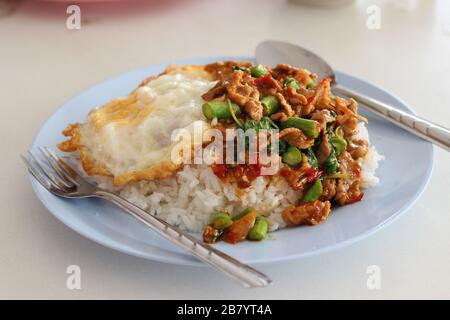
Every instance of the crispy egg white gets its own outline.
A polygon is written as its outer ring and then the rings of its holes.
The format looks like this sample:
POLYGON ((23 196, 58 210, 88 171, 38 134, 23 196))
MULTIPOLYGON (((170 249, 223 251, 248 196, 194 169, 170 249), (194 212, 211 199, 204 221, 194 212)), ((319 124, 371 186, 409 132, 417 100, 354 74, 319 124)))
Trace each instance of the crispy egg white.
POLYGON ((209 127, 202 113, 201 108, 203 100, 200 96, 214 86, 215 82, 202 79, 193 79, 180 73, 162 75, 148 82, 137 89, 133 94, 126 98, 113 101, 101 108, 93 111, 89 114, 87 121, 79 126, 79 143, 94 162, 100 165, 115 177, 151 168, 158 165, 171 162, 171 151, 177 143, 170 140, 174 130, 184 128, 193 133, 193 125, 200 123, 204 129, 209 127))

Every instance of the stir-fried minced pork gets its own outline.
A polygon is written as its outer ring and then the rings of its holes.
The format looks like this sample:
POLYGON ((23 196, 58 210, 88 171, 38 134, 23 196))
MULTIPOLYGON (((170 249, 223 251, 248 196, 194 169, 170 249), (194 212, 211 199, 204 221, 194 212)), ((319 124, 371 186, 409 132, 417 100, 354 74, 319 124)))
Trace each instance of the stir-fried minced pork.
POLYGON ((298 81, 303 84, 306 85, 307 83, 310 78, 316 79, 316 75, 312 74, 308 71, 304 69, 298 68, 293 67, 287 64, 279 64, 274 68, 273 69, 273 74, 281 78, 285 78, 287 76, 291 76, 298 81))
POLYGON ((286 121, 288 117, 286 114, 287 113, 282 112, 278 112, 276 113, 271 115, 271 118, 273 121, 282 122, 286 121))
POLYGON ((320 198, 321 201, 331 200, 335 197, 336 193, 336 179, 324 179, 323 182, 323 192, 320 198))
POLYGON ((317 157, 319 165, 323 165, 325 162, 329 157, 332 151, 332 147, 328 140, 328 136, 323 130, 321 133, 321 142, 318 148, 317 153, 317 157))
POLYGON ((303 225, 315 225, 325 220, 330 212, 331 206, 329 201, 321 202, 323 201, 316 201, 309 203, 304 203, 297 206, 291 206, 285 209, 282 214, 283 219, 287 222, 287 224, 292 226, 303 225))
POLYGON ((338 179, 336 190, 336 195, 334 199, 341 205, 352 203, 361 200, 363 194, 360 190, 360 184, 361 166, 359 162, 353 158, 349 152, 343 151, 339 158, 339 172, 347 176, 344 178, 338 179))
POLYGON ((329 123, 333 122, 336 120, 332 115, 329 109, 323 109, 321 110, 315 110, 315 111, 311 113, 310 119, 315 120, 320 123, 320 124, 325 125, 329 123))
POLYGON ((233 73, 228 83, 225 84, 227 91, 229 99, 234 102, 243 107, 252 119, 258 121, 262 118, 263 114, 263 108, 259 100, 260 94, 256 87, 252 86, 251 81, 251 77, 247 74, 243 72, 238 70, 233 73))
POLYGON ((286 116, 290 116, 294 115, 294 112, 290 104, 288 103, 283 95, 284 94, 282 94, 278 92, 275 96, 278 100, 280 104, 281 108, 286 115, 286 116))
POLYGON ((368 142, 365 140, 360 139, 356 140, 351 140, 351 143, 349 144, 347 149, 351 156, 355 159, 361 158, 366 156, 368 152, 368 142))
POLYGON ((331 92, 330 85, 331 79, 325 79, 320 82, 320 83, 318 87, 319 88, 316 94, 317 98, 315 101, 315 107, 318 109, 324 109, 328 108, 331 102, 331 92))
POLYGON ((318 223, 328 215, 329 205, 318 204, 333 202, 342 205, 361 200, 360 181, 361 161, 368 151, 368 141, 356 137, 358 122, 367 120, 358 115, 357 104, 353 99, 348 100, 335 96, 331 92, 331 79, 327 78, 319 81, 316 75, 307 70, 290 66, 286 64, 280 64, 272 68, 246 63, 221 62, 209 65, 205 69, 211 72, 219 82, 203 96, 205 100, 229 100, 238 104, 245 113, 239 116, 240 126, 248 119, 261 121, 268 116, 277 127, 282 125, 277 138, 287 145, 282 152, 287 152, 286 147, 291 147, 289 156, 283 155, 283 161, 288 161, 280 172, 293 190, 301 191, 299 202, 310 193, 315 201, 315 205, 300 205, 298 209, 289 208, 284 215, 285 220, 295 214, 296 222, 291 224, 309 224, 318 223), (314 135, 301 125, 286 127, 285 122, 294 117, 316 121, 319 133, 314 135), (305 212, 306 208, 324 208, 320 219, 307 220, 305 212), (277 106, 268 111, 262 101, 268 97, 275 99, 277 106), (297 148, 300 152, 293 152, 292 147, 297 148), (319 178, 321 183, 314 183, 319 178), (312 187, 316 185, 317 191, 312 187))
POLYGON ((213 77, 214 79, 219 80, 227 80, 235 70, 237 70, 240 68, 244 69, 249 68, 253 66, 253 62, 242 62, 230 61, 226 61, 224 62, 217 62, 209 64, 204 67, 205 71, 209 72, 213 77))
POLYGON ((226 95, 227 91, 225 86, 222 81, 221 83, 220 81, 216 83, 216 85, 207 92, 202 95, 202 97, 205 101, 220 100, 225 100, 226 95))
POLYGON ((287 128, 282 130, 281 130, 279 134, 279 138, 286 141, 287 143, 296 147, 300 149, 306 149, 312 146, 314 142, 314 138, 308 138, 300 129, 296 128, 287 128))
POLYGON ((297 91, 296 89, 291 87, 287 87, 284 91, 288 101, 290 103, 293 105, 306 105, 308 102, 308 100, 306 96, 298 92, 297 91))

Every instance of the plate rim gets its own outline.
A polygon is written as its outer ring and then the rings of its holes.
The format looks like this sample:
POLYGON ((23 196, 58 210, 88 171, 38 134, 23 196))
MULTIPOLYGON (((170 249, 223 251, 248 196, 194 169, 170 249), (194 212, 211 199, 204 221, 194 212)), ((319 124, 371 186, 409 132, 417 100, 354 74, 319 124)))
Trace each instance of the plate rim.
MULTIPOLYGON (((56 218, 67 227, 88 239, 110 249, 126 254, 137 257, 158 262, 189 266, 206 266, 204 263, 187 254, 169 251, 163 248, 155 247, 156 249, 168 252, 175 257, 162 256, 151 252, 142 253, 131 248, 123 245, 118 241, 94 236, 87 230, 82 228, 78 228, 66 220, 63 215, 58 214, 54 212, 55 210, 41 194, 39 188, 43 191, 43 187, 28 172, 28 177, 32 186, 34 193, 48 211, 56 218)), ((392 215, 379 224, 369 229, 358 235, 329 246, 306 252, 275 258, 264 258, 256 260, 249 260, 245 263, 256 265, 271 264, 309 257, 331 252, 356 243, 375 234, 377 232, 395 221, 415 204, 423 194, 430 182, 434 170, 435 160, 435 147, 431 143, 427 143, 431 146, 430 151, 431 160, 426 172, 426 179, 414 194, 410 201, 406 203, 392 215)), ((77 98, 89 90, 110 80, 149 68, 153 68, 164 67, 170 64, 185 64, 200 60, 209 61, 234 60, 254 60, 254 57, 238 56, 220 56, 216 57, 204 57, 181 59, 167 63, 156 63, 152 65, 136 68, 110 76, 105 79, 88 86, 66 100, 57 108, 48 117, 39 128, 36 133, 31 144, 31 149, 37 148, 36 141, 39 134, 43 129, 60 110, 70 101, 77 98)), ((403 99, 392 93, 383 87, 350 74, 336 70, 337 75, 343 75, 356 81, 367 84, 384 93, 392 97, 402 104, 410 113, 416 115, 416 112, 403 99)))

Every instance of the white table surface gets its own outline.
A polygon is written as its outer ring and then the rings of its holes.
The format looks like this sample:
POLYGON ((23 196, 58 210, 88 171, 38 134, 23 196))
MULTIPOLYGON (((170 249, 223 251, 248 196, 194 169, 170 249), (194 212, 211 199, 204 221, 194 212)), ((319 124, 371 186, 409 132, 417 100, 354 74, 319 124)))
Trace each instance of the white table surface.
MULTIPOLYGON (((351 246, 329 253, 296 261, 260 267, 276 282, 271 288, 252 290, 244 289, 210 269, 169 265, 136 258, 105 248, 82 237, 59 222, 46 210, 33 193, 19 155, 26 150, 43 122, 66 100, 92 84, 131 69, 176 59, 217 55, 251 55, 258 42, 270 38, 299 43, 326 57, 336 68, 378 84, 404 99, 422 116, 450 128, 450 1, 363 1, 347 7, 331 9, 304 7, 288 1, 227 1, 209 0, 172 1, 170 5, 156 5, 154 0, 136 4, 81 5, 82 22, 81 30, 67 30, 65 5, 0 0, 0 89, 1 107, 0 146, 2 150, 0 184, 0 298, 107 298, 190 299, 223 298, 227 299, 394 298, 450 298, 450 212, 448 203, 450 187, 450 154, 436 148, 435 170, 429 186, 419 201, 399 219, 381 231, 351 246), (66 267, 73 264, 79 265, 82 272, 82 290, 67 290, 66 285, 66 267), (381 30, 369 30, 366 26, 366 7, 375 3, 381 7, 381 30), (366 267, 377 264, 381 269, 381 290, 367 290, 366 267)), ((405 167, 405 175, 414 165, 414 158, 405 167)))

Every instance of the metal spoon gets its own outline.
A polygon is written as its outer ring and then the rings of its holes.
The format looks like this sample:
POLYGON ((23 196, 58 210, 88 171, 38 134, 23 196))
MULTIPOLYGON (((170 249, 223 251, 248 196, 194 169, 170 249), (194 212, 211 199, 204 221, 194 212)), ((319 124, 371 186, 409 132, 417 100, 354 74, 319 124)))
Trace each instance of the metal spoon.
POLYGON ((385 119, 406 130, 449 151, 450 151, 450 130, 419 117, 400 110, 392 106, 345 87, 339 84, 336 74, 328 63, 323 59, 314 53, 299 46, 284 42, 268 40, 259 44, 256 49, 256 59, 257 63, 273 66, 280 63, 284 63, 305 68, 316 73, 321 78, 332 78, 332 90, 338 94, 353 98, 362 104, 362 106, 385 119))

